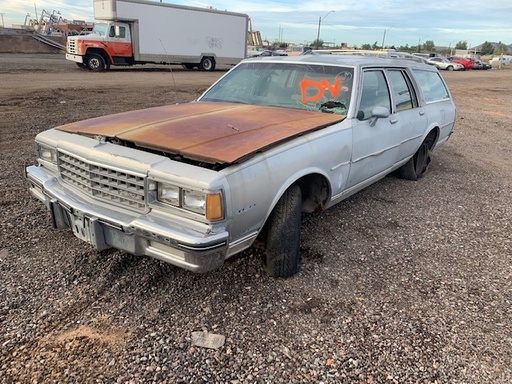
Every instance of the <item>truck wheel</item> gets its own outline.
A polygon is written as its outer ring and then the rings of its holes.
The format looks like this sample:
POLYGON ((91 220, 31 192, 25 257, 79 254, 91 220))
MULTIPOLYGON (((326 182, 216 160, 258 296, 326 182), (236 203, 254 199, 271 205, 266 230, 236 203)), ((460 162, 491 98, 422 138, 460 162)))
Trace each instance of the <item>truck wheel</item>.
POLYGON ((86 64, 89 69, 93 71, 102 71, 108 69, 104 58, 99 54, 90 54, 86 59, 86 64))
POLYGON ((417 180, 421 177, 426 173, 431 162, 430 148, 428 140, 428 136, 417 151, 410 160, 398 169, 398 173, 399 177, 404 179, 411 180, 417 180))
POLYGON ((202 71, 214 71, 215 69, 215 61, 213 57, 203 57, 199 65, 199 69, 202 71))
POLYGON ((301 219, 302 199, 300 187, 295 183, 285 192, 278 202, 269 218, 267 239, 266 246, 265 267, 268 275, 275 277, 286 278, 295 274, 299 271, 301 259, 300 254, 300 239, 301 219))

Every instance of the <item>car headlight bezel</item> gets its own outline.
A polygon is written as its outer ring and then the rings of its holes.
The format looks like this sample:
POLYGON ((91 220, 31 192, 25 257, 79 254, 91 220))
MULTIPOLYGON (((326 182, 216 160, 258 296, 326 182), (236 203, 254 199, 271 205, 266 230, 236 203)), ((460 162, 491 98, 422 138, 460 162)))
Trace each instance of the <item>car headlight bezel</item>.
POLYGON ((57 149, 54 147, 39 143, 37 143, 36 152, 37 158, 41 161, 54 165, 57 165, 57 149))
POLYGON ((209 221, 216 221, 224 219, 224 208, 222 191, 211 192, 207 192, 197 189, 181 187, 174 184, 163 182, 157 182, 157 189, 156 198, 159 203, 169 205, 173 207, 182 209, 186 211, 201 215, 205 219, 209 221))

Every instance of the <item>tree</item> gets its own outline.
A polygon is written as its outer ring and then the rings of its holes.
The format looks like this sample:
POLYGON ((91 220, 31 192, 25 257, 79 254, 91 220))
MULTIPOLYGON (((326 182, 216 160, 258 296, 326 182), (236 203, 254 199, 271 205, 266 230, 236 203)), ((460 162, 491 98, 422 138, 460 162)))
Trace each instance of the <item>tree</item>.
POLYGON ((505 54, 508 52, 508 46, 505 44, 501 42, 499 42, 497 46, 494 50, 494 55, 498 55, 505 54))
POLYGON ((362 44, 361 47, 362 50, 371 50, 371 45, 369 44, 362 44))
POLYGON ((378 44, 376 40, 372 46, 372 49, 375 50, 379 49, 380 46, 378 44))
POLYGON ((432 52, 434 49, 435 45, 433 40, 427 40, 423 45, 423 50, 427 52, 432 52))
POLYGON ((411 52, 411 48, 410 48, 407 43, 405 46, 401 46, 396 50, 403 52, 411 52))
POLYGON ((468 45, 467 41, 463 40, 465 41, 460 41, 456 43, 455 48, 456 49, 462 50, 466 50, 468 49, 468 45))
POLYGON ((315 39, 311 45, 313 47, 316 49, 322 48, 324 43, 325 42, 321 39, 315 39))
POLYGON ((493 54, 494 48, 492 44, 490 42, 486 41, 481 45, 480 51, 481 55, 489 55, 493 54))

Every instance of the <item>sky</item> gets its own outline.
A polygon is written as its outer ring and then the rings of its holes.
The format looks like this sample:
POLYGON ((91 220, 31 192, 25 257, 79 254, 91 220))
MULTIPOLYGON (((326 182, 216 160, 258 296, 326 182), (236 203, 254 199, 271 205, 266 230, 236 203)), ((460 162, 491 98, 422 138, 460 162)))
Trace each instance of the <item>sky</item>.
MULTIPOLYGON (((262 38, 271 42, 283 42, 299 44, 309 44, 316 39, 320 28, 320 39, 327 43, 338 45, 342 43, 359 47, 363 44, 374 44, 388 46, 416 46, 432 40, 436 46, 453 47, 460 41, 466 41, 469 47, 477 46, 486 41, 512 44, 512 0, 506 0, 366 0, 339 0, 317 1, 285 0, 276 1, 206 0, 181 1, 177 0, 162 0, 162 2, 205 8, 210 7, 217 9, 248 14, 254 31, 260 31, 262 38)), ((6 28, 14 24, 24 24, 27 13, 29 19, 39 18, 43 9, 50 13, 59 12, 64 19, 94 21, 92 0, 0 0, 0 20, 6 28)))

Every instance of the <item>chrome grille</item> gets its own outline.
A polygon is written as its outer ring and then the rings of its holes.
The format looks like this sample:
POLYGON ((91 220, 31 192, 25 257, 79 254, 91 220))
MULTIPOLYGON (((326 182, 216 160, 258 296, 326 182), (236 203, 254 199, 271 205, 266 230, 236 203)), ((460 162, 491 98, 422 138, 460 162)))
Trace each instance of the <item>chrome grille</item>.
POLYGON ((59 152, 59 166, 61 177, 66 184, 71 185, 79 189, 83 192, 100 200, 116 204, 122 206, 140 211, 146 210, 145 196, 145 178, 140 176, 106 167, 102 166, 94 165, 65 153, 59 152))

